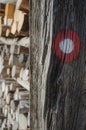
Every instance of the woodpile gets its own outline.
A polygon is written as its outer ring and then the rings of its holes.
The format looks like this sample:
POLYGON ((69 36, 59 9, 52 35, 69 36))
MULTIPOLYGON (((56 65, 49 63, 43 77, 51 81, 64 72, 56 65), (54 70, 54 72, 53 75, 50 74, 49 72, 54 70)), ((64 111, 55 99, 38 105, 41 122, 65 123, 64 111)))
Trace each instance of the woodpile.
POLYGON ((7 1, 2 0, 1 2, 0 0, 0 129, 3 130, 30 130, 30 73, 29 62, 30 64, 29 51, 30 40, 29 35, 29 0, 13 0, 13 3, 12 0, 5 2, 7 1))
POLYGON ((29 36, 29 30, 28 32, 29 28, 29 1, 27 0, 17 0, 16 3, 0 3, 0 36, 11 37, 16 37, 21 36, 21 37, 25 36, 29 36))
POLYGON ((30 84, 29 79, 30 81, 30 76, 29 63, 28 65, 29 59, 29 48, 27 48, 22 46, 12 45, 7 45, 2 43, 1 45, 0 43, 0 126, 2 130, 29 130, 30 124, 30 84))

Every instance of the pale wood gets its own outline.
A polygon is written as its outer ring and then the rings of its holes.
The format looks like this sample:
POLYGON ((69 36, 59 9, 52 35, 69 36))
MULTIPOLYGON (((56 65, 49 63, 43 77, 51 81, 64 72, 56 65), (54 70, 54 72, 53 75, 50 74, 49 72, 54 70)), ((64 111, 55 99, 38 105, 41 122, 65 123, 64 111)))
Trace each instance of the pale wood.
POLYGON ((13 94, 9 93, 8 93, 6 97, 6 101, 7 105, 9 105, 11 100, 13 99, 13 94))
POLYGON ((19 122, 19 106, 16 111, 16 121, 19 122))
POLYGON ((5 92, 5 81, 3 81, 2 84, 2 92, 5 92))
POLYGON ((24 15, 25 15, 22 11, 18 10, 15 10, 14 17, 14 21, 12 25, 11 32, 13 34, 17 33, 15 32, 18 31, 18 34, 20 32, 24 22, 24 15), (20 21, 20 19, 21 19, 21 20, 20 21))
POLYGON ((14 35, 15 34, 17 29, 17 25, 16 21, 14 21, 11 27, 11 33, 14 35))
POLYGON ((15 111, 16 110, 16 106, 14 100, 11 100, 10 105, 11 109, 15 111))
POLYGON ((2 130, 5 128, 6 120, 5 118, 2 124, 1 129, 2 130))
MULTIPOLYGON (((23 107, 28 108, 29 108, 29 104, 30 106, 29 101, 30 100, 23 99, 25 100, 20 100, 19 104, 19 108, 25 108, 23 107)), ((28 95, 29 95, 29 94, 28 93, 28 95)))
POLYGON ((22 11, 18 10, 15 10, 14 18, 14 22, 15 21, 18 23, 17 26, 16 30, 19 32, 20 32, 24 22, 24 15, 25 15, 22 11), (20 19, 21 19, 21 20, 20 21, 20 19))
POLYGON ((23 114, 19 114, 19 128, 25 130, 27 129, 27 119, 23 114), (22 123, 21 124, 21 122, 22 122, 22 123))
POLYGON ((12 126, 12 130, 18 130, 18 122, 14 121, 12 126))
POLYGON ((14 100, 19 100, 19 88, 16 88, 16 90, 14 94, 14 100))
POLYGON ((5 117, 7 117, 8 111, 8 106, 6 104, 3 108, 3 113, 5 117))
POLYGON ((10 68, 7 68, 7 75, 10 75, 10 68))
POLYGON ((9 18, 7 20, 7 26, 11 26, 13 21, 13 19, 9 18))
POLYGON ((16 10, 19 9, 20 6, 22 2, 22 0, 17 0, 16 5, 16 10))
POLYGON ((20 78, 17 78, 17 82, 23 87, 29 91, 30 91, 30 85, 29 81, 25 81, 20 78))
POLYGON ((7 25, 7 16, 4 16, 4 25, 7 25))
POLYGON ((11 72, 12 78, 15 77, 16 73, 16 69, 17 71, 16 66, 17 65, 13 65, 12 70, 12 74, 11 72))
POLYGON ((6 32, 6 36, 7 38, 10 34, 10 29, 7 29, 6 32))
POLYGON ((28 123, 29 128, 30 126, 30 112, 28 112, 28 118, 27 116, 28 123))
POLYGON ((24 94, 22 96, 19 92, 19 100, 28 100, 28 102, 29 104, 30 94, 26 94, 28 95, 24 94))

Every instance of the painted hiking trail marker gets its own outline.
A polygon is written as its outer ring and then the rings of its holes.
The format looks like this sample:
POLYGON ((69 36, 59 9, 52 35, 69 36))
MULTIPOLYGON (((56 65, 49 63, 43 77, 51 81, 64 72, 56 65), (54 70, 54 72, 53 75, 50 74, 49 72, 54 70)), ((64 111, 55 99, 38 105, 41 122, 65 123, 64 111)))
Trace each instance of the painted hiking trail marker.
POLYGON ((77 33, 71 30, 67 30, 65 31, 59 32, 53 41, 53 50, 56 56, 64 62, 66 63, 70 63, 71 62, 77 58, 80 52, 81 46, 81 41, 77 33))

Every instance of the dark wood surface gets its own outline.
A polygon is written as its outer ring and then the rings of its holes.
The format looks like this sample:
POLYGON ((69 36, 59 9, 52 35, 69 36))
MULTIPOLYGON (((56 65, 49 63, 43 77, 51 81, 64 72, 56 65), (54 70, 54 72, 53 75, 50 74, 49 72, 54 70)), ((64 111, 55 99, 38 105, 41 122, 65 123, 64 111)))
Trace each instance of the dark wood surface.
POLYGON ((31 53, 30 51, 32 61, 31 62, 31 130, 85 130, 86 128, 86 76, 85 67, 86 35, 86 19, 85 15, 86 9, 86 1, 84 0, 83 1, 79 0, 48 0, 44 1, 36 0, 36 2, 32 1, 30 8, 31 6, 30 22, 32 22, 30 28, 34 27, 31 30, 31 53), (73 61, 70 63, 65 63, 58 59, 54 54, 52 50, 52 41, 53 37, 57 35, 59 31, 65 30, 69 29, 72 30, 76 32, 77 32, 81 40, 82 46, 79 56, 73 61), (42 95, 42 90, 46 94, 42 95), (52 19, 53 20, 53 24, 51 24, 52 19), (52 2, 53 4, 53 11, 52 8, 52 2), (46 68, 48 68, 47 71, 46 70, 45 72, 46 68), (41 22, 41 18, 43 18, 42 20, 41 22), (52 35, 50 35, 51 33, 52 31, 52 35), (32 20, 33 17, 33 22, 32 20))

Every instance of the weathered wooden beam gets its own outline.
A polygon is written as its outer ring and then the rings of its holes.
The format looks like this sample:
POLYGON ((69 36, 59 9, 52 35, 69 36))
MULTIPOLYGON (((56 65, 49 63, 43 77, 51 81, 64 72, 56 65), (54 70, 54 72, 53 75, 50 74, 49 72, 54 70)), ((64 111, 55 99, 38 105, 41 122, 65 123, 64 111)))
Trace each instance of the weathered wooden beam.
MULTIPOLYGON (((82 101, 85 106, 85 103, 86 99, 84 94, 82 95, 82 91, 86 92, 85 91, 86 87, 83 84, 83 80, 85 67, 85 63, 84 54, 86 49, 85 42, 85 36, 86 18, 84 17, 86 10, 86 6, 85 1, 76 0, 76 2, 73 0, 68 1, 66 0, 58 1, 60 0, 49 0, 41 1, 37 0, 37 1, 32 0, 30 5, 31 9, 30 16, 30 30, 31 36, 30 55, 33 60, 32 59, 30 63, 31 69, 31 103, 31 130, 78 130, 86 129, 86 125, 85 121, 86 117, 86 112, 85 114, 86 107, 84 106, 83 108, 82 101), (54 51, 53 50, 53 45, 56 43, 52 43, 53 39, 51 39, 56 37, 63 29, 64 33, 64 34, 59 36, 61 37, 65 39, 66 39, 66 31, 69 30, 76 32, 81 40, 82 48, 80 48, 80 52, 77 58, 72 61, 73 62, 67 63, 65 62, 66 56, 67 54, 64 55, 63 60, 58 55, 54 55, 57 48, 57 46, 54 47, 56 47, 54 51), (40 119, 41 121, 38 120, 40 119)), ((72 32, 72 39, 75 39, 76 36, 72 32)), ((78 52, 76 48, 75 53, 78 52)), ((57 45, 58 43, 58 38, 57 40, 57 45)), ((79 44, 79 40, 77 43, 79 44)))

